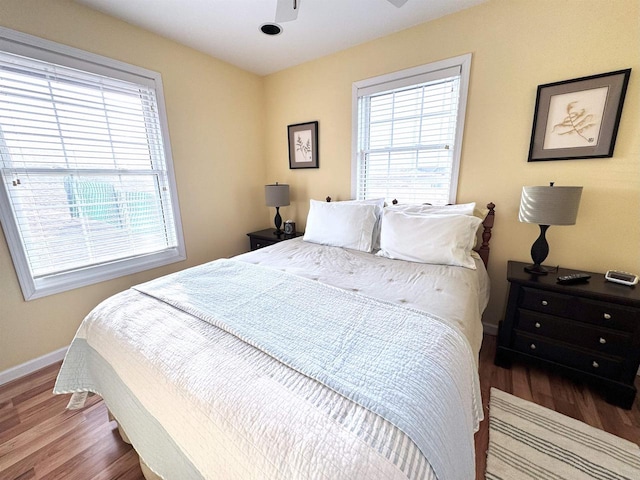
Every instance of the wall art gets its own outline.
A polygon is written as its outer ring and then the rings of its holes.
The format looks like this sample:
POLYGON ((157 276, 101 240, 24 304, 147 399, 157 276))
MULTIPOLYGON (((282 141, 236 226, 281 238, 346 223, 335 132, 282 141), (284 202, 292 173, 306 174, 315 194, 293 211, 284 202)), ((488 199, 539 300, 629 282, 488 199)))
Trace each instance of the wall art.
POLYGON ((532 133, 528 161, 562 160, 571 159, 612 157, 626 91, 631 69, 618 71, 547 84, 538 86, 532 133))

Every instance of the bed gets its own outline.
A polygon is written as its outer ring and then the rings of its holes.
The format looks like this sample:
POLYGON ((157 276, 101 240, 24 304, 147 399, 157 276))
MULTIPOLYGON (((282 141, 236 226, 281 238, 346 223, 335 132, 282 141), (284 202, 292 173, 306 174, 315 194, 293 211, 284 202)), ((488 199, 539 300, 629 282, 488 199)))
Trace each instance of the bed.
MULTIPOLYGON (((490 296, 486 268, 494 216, 494 204, 482 212, 467 207, 396 209, 373 202, 335 202, 329 207, 311 204, 305 235, 229 259, 221 259, 139 285, 103 301, 83 321, 67 353, 53 392, 72 395, 69 408, 81 408, 88 392, 101 395, 125 437, 138 452, 146 478, 183 479, 319 478, 336 479, 471 479, 475 474, 473 435, 483 417, 476 363, 482 339, 481 316, 490 296), (474 238, 464 249, 463 266, 442 263, 456 263, 460 252, 445 253, 454 260, 441 261, 442 250, 414 251, 411 235, 425 235, 421 227, 442 229, 442 222, 460 222, 474 238)), ((458 242, 442 237, 447 246, 458 242)), ((428 235, 437 243, 438 233, 428 235)))

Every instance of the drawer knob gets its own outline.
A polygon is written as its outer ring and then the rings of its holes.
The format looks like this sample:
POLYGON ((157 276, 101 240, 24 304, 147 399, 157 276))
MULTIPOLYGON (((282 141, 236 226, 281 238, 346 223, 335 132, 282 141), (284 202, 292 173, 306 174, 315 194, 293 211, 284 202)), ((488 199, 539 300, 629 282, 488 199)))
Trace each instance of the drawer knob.
POLYGON ((541 324, 538 322, 535 323, 535 328, 541 328, 541 324))
POLYGON ((599 343, 602 344, 606 344, 607 342, 605 338, 601 337, 599 339, 599 343))
POLYGON ((535 350, 536 349, 536 345, 532 343, 530 346, 531 351, 532 350, 535 350))
POLYGON ((547 306, 548 304, 549 303, 545 300, 542 300, 541 303, 543 306, 547 306))
POLYGON ((603 316, 604 319, 609 320, 613 317, 610 316, 612 315, 608 313, 604 313, 603 316))
POLYGON ((592 364, 593 368, 599 368, 599 364, 595 361, 593 361, 592 364))

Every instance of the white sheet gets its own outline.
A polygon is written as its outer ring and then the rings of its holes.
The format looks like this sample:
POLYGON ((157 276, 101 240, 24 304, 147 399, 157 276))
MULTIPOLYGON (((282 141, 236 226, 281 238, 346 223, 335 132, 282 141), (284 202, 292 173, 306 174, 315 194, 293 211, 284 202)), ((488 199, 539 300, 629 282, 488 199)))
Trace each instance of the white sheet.
POLYGON ((365 295, 412 307, 430 313, 454 324, 465 334, 473 349, 477 359, 482 341, 482 329, 481 316, 489 300, 490 286, 487 272, 479 257, 475 257, 477 267, 476 271, 460 267, 423 264, 377 257, 373 254, 304 242, 302 238, 296 238, 234 257, 239 260, 271 267, 365 295))

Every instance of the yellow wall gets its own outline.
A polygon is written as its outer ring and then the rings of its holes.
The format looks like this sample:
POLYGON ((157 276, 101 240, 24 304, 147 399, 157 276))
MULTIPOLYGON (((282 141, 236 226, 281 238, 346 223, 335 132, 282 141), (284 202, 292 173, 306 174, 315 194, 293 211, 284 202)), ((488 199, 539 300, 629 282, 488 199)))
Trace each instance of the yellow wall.
POLYGON ((489 270, 492 281, 492 297, 484 321, 495 324, 503 316, 507 289, 506 260, 530 261, 529 250, 539 231, 537 226, 518 222, 517 215, 522 185, 545 185, 554 180, 559 185, 584 185, 584 190, 576 226, 550 227, 547 237, 551 246, 547 264, 602 272, 611 268, 640 272, 640 112, 638 108, 640 77, 640 2, 636 0, 493 0, 478 6, 348 50, 266 77, 267 179, 289 183, 294 201, 282 216, 294 218, 302 227, 308 210, 308 198, 323 199, 327 194, 339 200, 350 199, 351 127, 351 86, 355 81, 471 52, 473 55, 457 202, 495 202, 497 214, 489 270), (537 85, 632 67, 633 68, 613 158, 527 163, 537 85), (288 170, 286 124, 319 120, 319 170, 288 170))
POLYGON ((162 73, 188 258, 186 262, 24 303, 4 238, 0 236, 0 372, 67 345, 84 315, 101 300, 138 282, 219 257, 247 250, 246 232, 271 224, 274 210, 263 208, 263 184, 277 181, 291 184, 292 206, 281 209, 284 218, 293 218, 304 228, 309 198, 323 199, 328 194, 339 200, 350 198, 351 126, 351 85, 355 81, 470 52, 473 56, 458 196, 458 201, 496 202, 497 217, 489 271, 492 279, 492 299, 484 319, 495 324, 503 315, 507 285, 505 277, 507 259, 529 260, 529 247, 538 234, 536 225, 520 224, 516 219, 522 185, 560 184, 585 186, 577 226, 549 228, 551 251, 547 263, 601 272, 609 268, 640 272, 640 167, 640 112, 638 108, 640 64, 640 0, 492 0, 479 6, 264 78, 261 78, 67 0, 1 0, 0 25, 152 69, 162 73), (537 85, 630 67, 633 68, 614 157, 603 159, 526 163, 537 85), (320 169, 288 170, 286 125, 314 120, 320 121, 320 169))
POLYGON ((263 190, 265 171, 263 156, 263 79, 175 43, 66 0, 1 0, 0 5, 0 25, 157 71, 162 73, 176 177, 188 258, 184 262, 28 302, 23 299, 4 236, 0 235, 0 372, 68 345, 83 317, 101 300, 136 283, 167 273, 216 258, 248 251, 246 232, 268 225, 264 208, 254 208, 264 203, 263 190))

